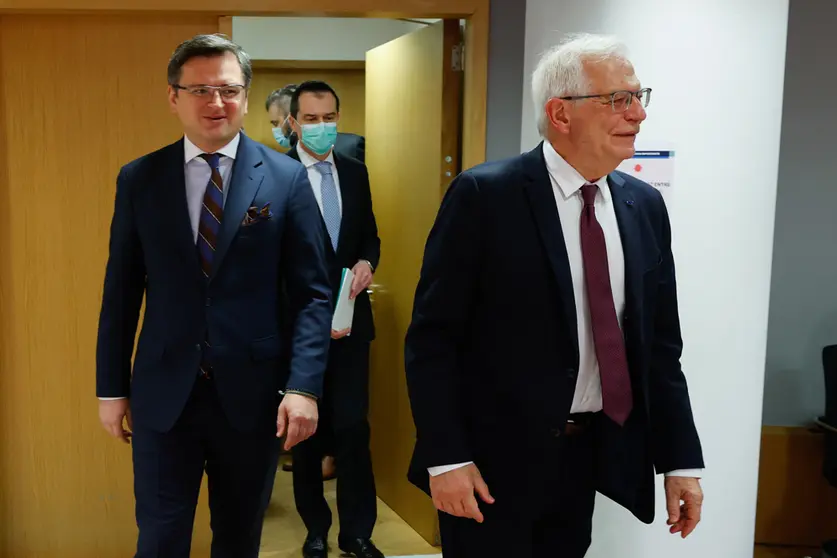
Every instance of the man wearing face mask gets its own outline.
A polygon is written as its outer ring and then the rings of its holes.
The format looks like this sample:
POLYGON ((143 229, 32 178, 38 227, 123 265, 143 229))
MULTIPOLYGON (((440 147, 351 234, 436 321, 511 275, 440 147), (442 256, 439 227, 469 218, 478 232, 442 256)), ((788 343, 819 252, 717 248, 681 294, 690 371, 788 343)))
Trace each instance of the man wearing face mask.
POLYGON ((266 100, 265 106, 271 125, 274 138, 281 148, 286 150, 291 148, 295 143, 295 137, 288 121, 290 103, 290 99, 296 86, 291 83, 282 88, 272 91, 266 100))
MULTIPOLYGON (((292 83, 272 92, 266 101, 266 108, 272 127, 274 139, 284 149, 289 149, 297 145, 298 139, 288 121, 291 98, 297 86, 292 83)), ((365 161, 365 140, 364 136, 352 133, 338 132, 334 147, 335 151, 363 162, 365 161)))
POLYGON ((305 558, 327 557, 327 536, 332 523, 331 512, 323 494, 321 460, 325 452, 324 441, 330 439, 337 462, 337 494, 340 529, 338 540, 341 551, 358 558, 383 558, 383 554, 372 544, 371 537, 376 519, 376 492, 369 447, 368 400, 369 351, 375 334, 370 301, 366 291, 380 257, 380 243, 372 204, 368 173, 364 164, 335 150, 339 112, 339 97, 327 83, 309 80, 299 85, 291 97, 289 122, 299 141, 287 154, 305 165, 322 217, 332 290, 337 296, 343 268, 352 269, 354 276, 350 296, 355 299, 353 324, 350 329, 332 332, 321 410, 320 427, 309 443, 302 444, 293 450, 293 482, 297 509, 309 532, 302 551, 305 558))

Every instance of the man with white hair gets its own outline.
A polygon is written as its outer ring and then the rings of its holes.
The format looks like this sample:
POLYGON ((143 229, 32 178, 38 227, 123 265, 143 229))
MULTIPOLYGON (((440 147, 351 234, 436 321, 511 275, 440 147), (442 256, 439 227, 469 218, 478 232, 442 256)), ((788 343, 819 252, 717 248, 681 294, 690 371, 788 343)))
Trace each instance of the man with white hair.
POLYGON ((407 377, 417 438, 409 479, 431 495, 439 511, 444 558, 539 557, 583 558, 590 544, 595 493, 602 492, 647 524, 655 518, 655 472, 665 475, 669 531, 686 538, 699 523, 703 496, 699 480, 704 462, 680 359, 682 349, 669 218, 661 195, 650 185, 615 170, 622 161, 633 156, 635 138, 645 117, 652 90, 641 86, 622 44, 609 37, 578 34, 543 55, 533 75, 533 91, 543 143, 529 153, 464 171, 450 186, 428 240, 405 350, 407 377))

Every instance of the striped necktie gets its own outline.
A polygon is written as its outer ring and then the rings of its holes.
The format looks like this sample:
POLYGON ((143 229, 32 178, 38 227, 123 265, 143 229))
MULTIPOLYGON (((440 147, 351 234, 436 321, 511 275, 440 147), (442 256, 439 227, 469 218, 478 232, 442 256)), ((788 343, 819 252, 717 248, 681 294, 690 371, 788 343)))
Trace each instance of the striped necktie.
POLYGON ((201 267, 204 274, 207 278, 211 275, 214 256, 223 215, 223 183, 219 168, 220 155, 204 153, 200 155, 209 165, 211 169, 211 175, 205 191, 200 217, 197 242, 201 267))

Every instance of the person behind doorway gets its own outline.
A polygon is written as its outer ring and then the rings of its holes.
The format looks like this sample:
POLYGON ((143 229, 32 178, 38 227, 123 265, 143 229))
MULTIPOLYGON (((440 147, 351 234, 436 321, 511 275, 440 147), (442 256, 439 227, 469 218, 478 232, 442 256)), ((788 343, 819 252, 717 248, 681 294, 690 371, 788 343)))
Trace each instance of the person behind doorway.
POLYGON ((289 121, 290 99, 297 85, 293 84, 289 84, 282 88, 275 90, 269 94, 265 102, 265 107, 272 129, 273 137, 282 149, 289 149, 295 145, 296 139, 293 135, 293 131, 289 121))
POLYGON ((287 153, 306 167, 322 216, 320 222, 327 231, 325 249, 330 259, 330 276, 335 298, 340 287, 342 270, 349 267, 354 275, 350 296, 354 298, 354 317, 350 330, 333 331, 321 408, 321 425, 314 437, 293 449, 293 484, 297 509, 309 532, 302 551, 305 558, 319 558, 327 555, 326 542, 332 519, 329 507, 324 497, 320 463, 324 453, 323 436, 331 436, 337 465, 337 499, 340 530, 338 539, 340 550, 358 558, 384 558, 370 539, 377 517, 377 499, 369 445, 370 431, 367 417, 370 344, 375 334, 371 305, 367 291, 380 258, 380 241, 373 209, 367 168, 362 162, 335 151, 336 129, 340 114, 340 101, 334 90, 323 81, 310 81, 299 84, 292 97, 290 107, 290 122, 300 142, 287 153))
MULTIPOLYGON (((288 118, 290 111, 290 100, 297 86, 290 83, 283 88, 273 91, 266 100, 266 108, 271 124, 274 138, 280 146, 287 149, 296 146, 298 139, 291 126, 288 118)), ((335 151, 365 163, 365 140, 364 136, 352 133, 338 132, 334 147, 335 151)))
POLYGON ((406 374, 417 435, 409 479, 430 494, 439 512, 444 558, 542 557, 582 558, 590 545, 595 494, 597 490, 628 509, 643 522, 653 522, 655 507, 655 471, 664 475, 669 531, 686 538, 699 523, 703 498, 699 480, 704 462, 680 359, 682 350, 669 219, 661 194, 651 186, 614 169, 633 155, 635 138, 645 117, 652 90, 642 87, 622 43, 607 37, 579 34, 543 55, 532 76, 538 128, 544 141, 529 153, 474 168, 459 175, 449 188, 429 236, 405 347, 406 374), (510 466, 505 448, 511 448, 521 459, 510 466))
POLYGON ((189 558, 195 510, 204 470, 208 476, 213 558, 257 558, 265 506, 262 498, 265 482, 275 476, 278 448, 275 438, 285 436, 285 447, 292 448, 315 432, 329 344, 332 302, 319 212, 304 166, 253 141, 241 132, 252 74, 249 56, 237 45, 220 35, 199 35, 177 46, 168 66, 169 105, 183 126, 183 139, 123 166, 118 176, 100 315, 97 348, 97 390, 101 423, 115 438, 132 442, 138 537, 136 557, 189 558), (131 361, 139 313, 145 296, 145 313, 132 374, 131 361), (287 347, 279 334, 282 317, 291 316, 294 330, 287 347), (278 284, 285 283, 287 293, 280 297, 278 284))

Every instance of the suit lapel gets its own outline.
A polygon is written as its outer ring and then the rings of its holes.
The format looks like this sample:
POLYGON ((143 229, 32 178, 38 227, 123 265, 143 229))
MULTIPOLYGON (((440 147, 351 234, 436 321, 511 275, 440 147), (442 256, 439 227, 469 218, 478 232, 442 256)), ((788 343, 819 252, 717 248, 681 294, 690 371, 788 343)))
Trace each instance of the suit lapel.
POLYGON ((242 133, 232 172, 229 189, 225 203, 221 228, 214 258, 212 278, 214 278, 243 220, 247 210, 251 205, 260 187, 264 177, 262 166, 263 162, 258 149, 248 137, 242 133))
POLYGON ((640 210, 624 179, 618 173, 611 173, 608 177, 608 183, 611 192, 623 250, 625 266, 625 282, 626 310, 625 315, 628 319, 627 327, 641 323, 639 313, 642 307, 643 252, 638 218, 640 210))
POLYGON ((165 170, 160 184, 162 191, 160 195, 163 202, 161 206, 164 222, 168 221, 173 231, 173 241, 185 259, 198 274, 199 270, 199 261, 191 223, 186 194, 185 167, 185 154, 184 141, 182 140, 172 145, 167 153, 168 159, 163 166, 165 170))
POLYGON ((543 143, 532 151, 522 156, 522 160, 527 179, 525 188, 540 238, 556 279, 562 303, 563 315, 568 331, 572 338, 578 360, 578 343, 577 320, 572 277, 565 242, 552 185, 543 154, 543 143))

